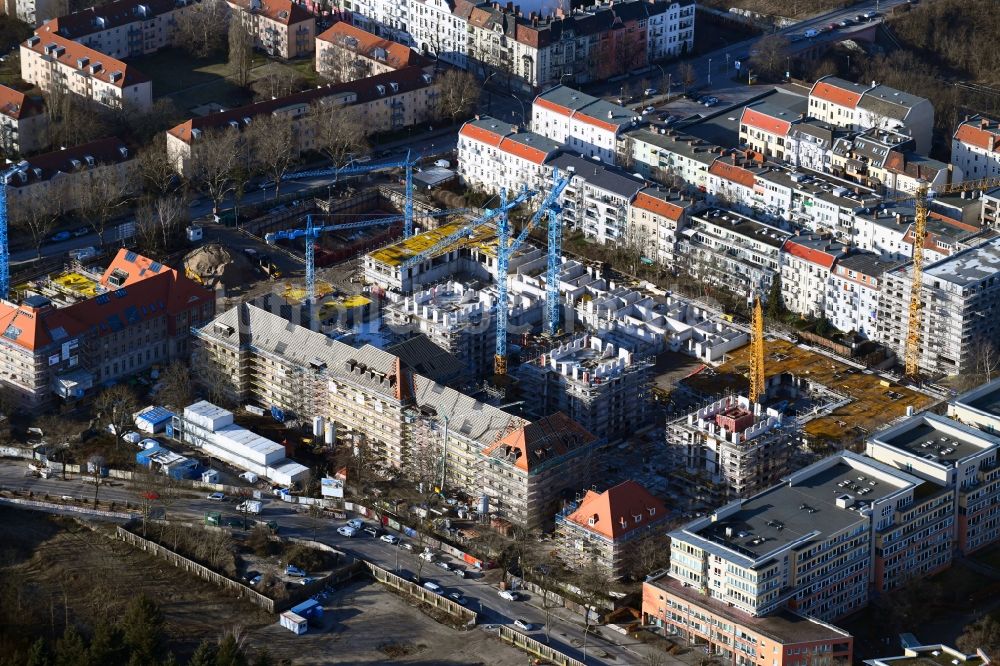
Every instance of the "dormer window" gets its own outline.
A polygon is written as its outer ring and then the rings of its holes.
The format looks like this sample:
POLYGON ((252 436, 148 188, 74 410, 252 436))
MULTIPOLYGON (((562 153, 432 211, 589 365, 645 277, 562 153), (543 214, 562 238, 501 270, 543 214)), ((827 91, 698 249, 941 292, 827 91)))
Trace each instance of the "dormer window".
POLYGON ((640 513, 641 514, 636 514, 633 516, 634 522, 635 523, 637 524, 641 522, 642 518, 642 514, 640 513))
POLYGON ((588 525, 593 526, 597 524, 599 517, 598 519, 598 514, 593 514, 588 520, 588 525))

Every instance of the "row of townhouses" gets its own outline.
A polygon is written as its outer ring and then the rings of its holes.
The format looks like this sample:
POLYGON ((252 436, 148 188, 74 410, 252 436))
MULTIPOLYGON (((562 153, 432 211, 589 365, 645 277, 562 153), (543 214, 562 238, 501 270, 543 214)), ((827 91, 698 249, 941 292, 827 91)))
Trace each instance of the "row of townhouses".
POLYGON ((661 0, 627 0, 623 2, 601 2, 564 11, 560 9, 546 15, 536 12, 524 14, 512 3, 429 0, 401 3, 390 0, 340 0, 338 8, 349 13, 353 24, 369 32, 410 46, 424 54, 433 55, 450 64, 487 76, 500 76, 529 91, 567 80, 580 84, 604 79, 649 65, 655 61, 682 55, 693 50, 695 5, 661 0))

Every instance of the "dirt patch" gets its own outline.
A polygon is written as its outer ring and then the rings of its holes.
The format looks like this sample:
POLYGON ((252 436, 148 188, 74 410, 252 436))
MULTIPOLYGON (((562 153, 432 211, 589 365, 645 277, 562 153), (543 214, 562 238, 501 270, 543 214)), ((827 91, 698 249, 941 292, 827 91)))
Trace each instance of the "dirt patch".
POLYGON ((203 638, 216 638, 227 628, 239 626, 250 633, 274 622, 274 618, 253 605, 242 602, 212 585, 171 566, 124 543, 110 538, 70 519, 0 506, 0 524, 4 525, 3 551, 5 556, 0 566, 0 653, 38 636, 59 636, 67 622, 89 629, 102 619, 116 620, 134 596, 144 594, 158 603, 165 615, 165 630, 170 639, 169 648, 179 657, 188 657, 203 638))

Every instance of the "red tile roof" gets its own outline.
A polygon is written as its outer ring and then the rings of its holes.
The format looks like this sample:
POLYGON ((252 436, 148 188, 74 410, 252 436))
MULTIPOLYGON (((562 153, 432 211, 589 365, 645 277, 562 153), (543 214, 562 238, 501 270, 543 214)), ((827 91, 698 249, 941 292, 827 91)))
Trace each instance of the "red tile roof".
POLYGON ((795 242, 791 240, 787 240, 783 248, 786 253, 830 270, 835 262, 836 256, 795 242))
POLYGON ((610 123, 605 120, 596 117, 585 113, 581 111, 577 111, 573 116, 573 118, 582 120, 581 121, 609 132, 616 133, 620 130, 623 129, 621 125, 610 123))
POLYGON ((4 85, 0 85, 0 112, 9 117, 16 120, 40 114, 43 109, 42 104, 21 92, 4 85))
POLYGON ((248 0, 226 0, 231 7, 237 7, 246 10, 253 6, 255 14, 285 25, 292 25, 302 22, 316 19, 313 15, 300 5, 289 0, 248 0))
POLYGON ((204 130, 228 126, 231 121, 239 122, 243 119, 271 113, 276 110, 301 104, 307 105, 325 98, 352 93, 357 97, 353 104, 364 104, 381 97, 386 99, 432 85, 434 79, 419 67, 407 67, 402 69, 383 73, 360 80, 337 84, 330 84, 290 95, 204 116, 194 117, 169 129, 168 133, 190 144, 192 129, 204 130), (392 91, 391 83, 396 83, 399 88, 396 92, 392 91), (377 91, 380 84, 385 90, 384 94, 377 91))
POLYGON ((663 502, 651 494, 639 483, 630 480, 619 484, 602 493, 588 491, 577 510, 570 514, 566 519, 586 529, 613 540, 621 538, 633 530, 644 528, 657 521, 666 519, 667 511, 663 502))
POLYGON ((709 173, 729 181, 737 183, 751 188, 755 185, 756 179, 754 174, 748 170, 731 162, 721 158, 714 161, 709 169, 709 173))
POLYGON ((480 142, 485 143, 494 147, 498 147, 503 140, 503 135, 494 133, 484 128, 475 125, 470 122, 466 122, 462 127, 459 134, 480 142))
POLYGON ((745 107, 740 123, 757 128, 774 135, 783 136, 787 136, 791 126, 790 122, 767 115, 749 107, 745 107))
POLYGON ((680 220, 684 212, 684 208, 644 192, 639 192, 634 200, 632 205, 636 207, 656 214, 671 220, 676 221, 680 220))
POLYGON ((317 40, 324 41, 339 47, 343 47, 364 57, 381 62, 396 69, 409 66, 426 67, 431 62, 404 44, 385 39, 341 21, 337 23, 316 37, 317 40), (384 58, 376 57, 376 49, 380 49, 386 53, 384 58))
POLYGON ((553 102, 539 95, 534 100, 532 104, 547 109, 568 117, 572 115, 572 110, 568 108, 553 102))
POLYGON ((954 136, 955 140, 992 152, 1000 152, 1000 125, 995 121, 987 120, 984 124, 980 118, 976 117, 960 124, 954 136))
POLYGON ((835 84, 831 81, 822 79, 817 81, 814 85, 810 95, 833 103, 848 108, 856 108, 863 94, 863 93, 848 89, 835 84))
POLYGON ((578 448, 590 445, 597 439, 579 424, 560 412, 518 428, 482 450, 485 455, 493 456, 497 454, 512 460, 515 467, 530 474, 537 469, 539 465, 568 454, 578 448))
POLYGON ((8 187, 20 187, 47 180, 60 173, 69 173, 88 167, 90 157, 94 165, 100 165, 124 162, 132 158, 124 142, 114 137, 108 137, 62 150, 36 155, 25 160, 26 167, 19 172, 24 176, 16 174, 9 176, 8 187))
POLYGON ((505 152, 511 154, 539 165, 543 164, 548 157, 549 153, 534 147, 526 145, 507 137, 501 143, 499 148, 505 152))
MULTIPOLYGON (((111 287, 108 292, 63 308, 55 308, 48 304, 36 308, 23 303, 19 306, 0 300, 0 329, 4 338, 25 349, 35 351, 89 332, 99 336, 115 332, 144 319, 168 315, 168 329, 175 334, 173 317, 190 309, 214 303, 214 294, 171 268, 163 266, 123 248, 109 267, 109 272, 115 267, 124 267, 130 271, 130 279, 123 288, 111 287)), ((101 283, 106 285, 107 271, 101 283)))
POLYGON ((137 85, 151 80, 137 69, 98 51, 54 33, 36 32, 34 36, 22 43, 22 47, 44 56, 50 51, 54 52, 47 57, 54 57, 55 51, 61 48, 61 54, 56 57, 59 62, 96 79, 120 88, 137 85), (97 65, 101 66, 97 71, 93 71, 97 65))

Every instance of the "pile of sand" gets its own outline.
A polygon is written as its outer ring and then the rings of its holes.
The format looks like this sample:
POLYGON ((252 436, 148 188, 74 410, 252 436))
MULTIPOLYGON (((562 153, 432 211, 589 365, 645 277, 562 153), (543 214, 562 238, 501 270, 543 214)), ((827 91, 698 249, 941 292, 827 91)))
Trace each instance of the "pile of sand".
POLYGON ((249 260, 242 253, 233 252, 218 244, 206 244, 188 253, 184 258, 184 265, 187 275, 197 276, 205 286, 211 289, 223 288, 228 291, 248 285, 255 280, 255 271, 249 260))

